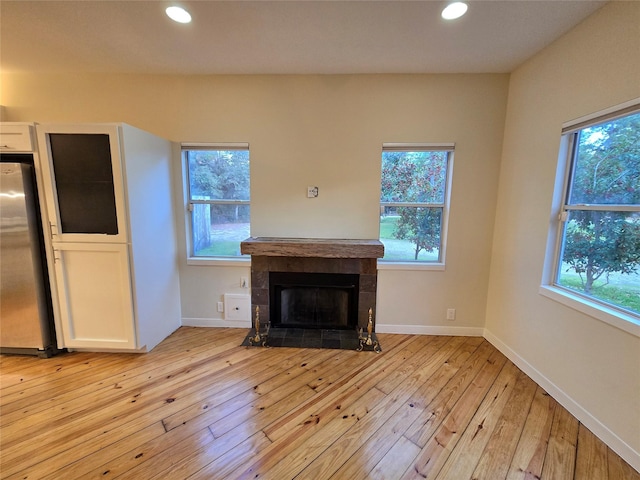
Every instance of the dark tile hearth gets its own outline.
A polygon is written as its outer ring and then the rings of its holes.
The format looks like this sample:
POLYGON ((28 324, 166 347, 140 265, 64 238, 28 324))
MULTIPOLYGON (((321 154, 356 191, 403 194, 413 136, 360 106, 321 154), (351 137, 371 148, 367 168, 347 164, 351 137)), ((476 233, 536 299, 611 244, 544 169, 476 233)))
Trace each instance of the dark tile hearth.
MULTIPOLYGON (((355 350, 359 347, 358 332, 353 330, 315 329, 291 328, 270 328, 268 336, 266 346, 271 347, 319 348, 326 349, 338 349, 355 350)), ((261 344, 257 345, 250 345, 249 338, 255 336, 255 329, 252 328, 242 343, 241 346, 261 346, 261 344)), ((378 340, 374 332, 372 335, 373 341, 378 340)), ((371 347, 365 347, 364 351, 371 350, 371 347)))

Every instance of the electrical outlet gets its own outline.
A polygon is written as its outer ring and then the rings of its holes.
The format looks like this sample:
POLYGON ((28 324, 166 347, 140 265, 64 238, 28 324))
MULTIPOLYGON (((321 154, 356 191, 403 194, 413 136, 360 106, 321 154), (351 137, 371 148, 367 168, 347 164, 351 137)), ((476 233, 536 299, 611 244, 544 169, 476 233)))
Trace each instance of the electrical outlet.
POLYGON ((222 302, 217 302, 217 311, 219 312, 223 312, 224 310, 224 303, 222 302))
POLYGON ((308 186, 307 189, 307 197, 310 198, 314 198, 318 197, 319 193, 319 190, 317 186, 308 186))
POLYGON ((446 314, 446 319, 450 321, 451 321, 455 320, 456 314, 456 310, 453 308, 448 308, 446 314))
POLYGON ((242 288, 248 288, 248 278, 246 277, 241 277, 240 282, 241 289, 242 288))

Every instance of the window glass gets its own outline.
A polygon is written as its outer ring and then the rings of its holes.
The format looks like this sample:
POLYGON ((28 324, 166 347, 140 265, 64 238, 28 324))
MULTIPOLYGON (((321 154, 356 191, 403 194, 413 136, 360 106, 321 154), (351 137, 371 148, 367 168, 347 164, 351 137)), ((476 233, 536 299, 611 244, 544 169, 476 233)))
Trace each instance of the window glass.
POLYGON ((640 204, 639 176, 640 150, 639 137, 640 133, 640 112, 632 115, 583 129, 576 133, 577 139, 575 158, 570 190, 569 204, 640 204))
POLYGON ((56 183, 56 192, 62 233, 118 235, 118 226, 109 134, 62 134, 50 133, 49 137, 52 161, 56 183))
POLYGON ((560 217, 562 224, 558 261, 556 268, 555 284, 594 301, 604 303, 638 315, 640 311, 640 112, 590 126, 569 134, 573 143, 573 149, 569 152, 570 174, 567 178, 567 198, 560 217))
POLYGON ((447 190, 451 151, 408 148, 404 150, 396 148, 386 150, 383 146, 382 159, 380 226, 380 239, 386 248, 383 260, 399 262, 443 262, 443 235, 447 205, 447 190))
POLYGON ((192 255, 196 257, 240 256, 240 242, 250 236, 250 184, 249 153, 248 149, 229 148, 203 149, 183 149, 187 167, 189 194, 189 205, 191 224, 192 255))

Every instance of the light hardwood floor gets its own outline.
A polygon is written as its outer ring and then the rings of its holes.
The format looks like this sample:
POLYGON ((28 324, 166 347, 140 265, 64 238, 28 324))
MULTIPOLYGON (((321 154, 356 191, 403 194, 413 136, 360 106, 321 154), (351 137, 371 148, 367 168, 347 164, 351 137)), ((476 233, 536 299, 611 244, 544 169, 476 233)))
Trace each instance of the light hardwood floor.
POLYGON ((310 349, 239 347, 247 330, 182 327, 149 354, 68 353, 48 360, 6 355, 1 357, 0 477, 6 479, 280 479, 535 479, 640 479, 639 475, 491 345, 481 338, 379 334, 384 353, 310 349))

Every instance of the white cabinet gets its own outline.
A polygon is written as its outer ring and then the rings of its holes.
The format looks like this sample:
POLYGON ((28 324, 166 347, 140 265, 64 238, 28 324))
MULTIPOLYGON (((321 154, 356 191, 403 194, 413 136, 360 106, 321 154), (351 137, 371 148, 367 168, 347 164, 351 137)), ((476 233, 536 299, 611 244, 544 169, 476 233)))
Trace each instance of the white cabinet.
POLYGON ((47 204, 52 240, 58 242, 125 243, 129 241, 126 219, 126 201, 121 142, 122 133, 120 125, 37 125, 43 173, 47 180, 47 204))
POLYGON ((67 347, 90 348, 98 345, 103 348, 124 349, 136 349, 135 319, 134 315, 127 246, 116 244, 84 244, 68 243, 55 245, 55 261, 56 277, 59 293, 59 304, 61 315, 65 320, 65 343, 67 347))
POLYGON ((2 123, 0 126, 0 152, 6 153, 33 152, 34 148, 33 135, 33 125, 24 123, 2 123))
POLYGON ((37 135, 45 187, 48 220, 53 254, 58 307, 64 347, 77 349, 149 351, 180 325, 179 285, 171 192, 171 147, 169 142, 125 124, 82 124, 78 125, 37 125, 37 135))

